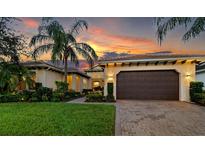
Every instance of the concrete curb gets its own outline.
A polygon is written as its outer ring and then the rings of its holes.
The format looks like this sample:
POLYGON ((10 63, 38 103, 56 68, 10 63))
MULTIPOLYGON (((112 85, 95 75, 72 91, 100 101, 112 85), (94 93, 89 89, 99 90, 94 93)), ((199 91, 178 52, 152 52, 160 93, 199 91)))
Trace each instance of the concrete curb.
POLYGON ((115 136, 121 136, 122 135, 121 126, 120 112, 120 109, 119 104, 116 103, 116 108, 115 121, 115 136))

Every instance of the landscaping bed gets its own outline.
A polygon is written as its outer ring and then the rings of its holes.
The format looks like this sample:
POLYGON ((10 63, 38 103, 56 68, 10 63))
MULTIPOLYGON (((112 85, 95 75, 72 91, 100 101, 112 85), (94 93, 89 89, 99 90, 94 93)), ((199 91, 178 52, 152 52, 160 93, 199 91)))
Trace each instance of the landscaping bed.
POLYGON ((114 105, 107 105, 99 104, 101 105, 89 104, 72 104, 58 103, 54 103, 48 102, 50 103, 8 103, 0 104, 0 135, 17 136, 65 136, 69 135, 92 136, 97 136, 101 135, 106 136, 114 135, 115 107, 114 105))

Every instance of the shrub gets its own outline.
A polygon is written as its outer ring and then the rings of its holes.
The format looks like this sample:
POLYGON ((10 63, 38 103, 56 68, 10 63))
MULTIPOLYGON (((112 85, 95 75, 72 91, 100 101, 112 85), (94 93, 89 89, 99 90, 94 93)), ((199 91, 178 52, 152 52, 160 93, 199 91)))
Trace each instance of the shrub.
POLYGON ((83 89, 82 92, 85 96, 86 95, 94 91, 91 89, 83 89))
POLYGON ((194 93, 192 96, 193 102, 200 103, 201 104, 205 104, 205 93, 194 93))
POLYGON ((24 90, 20 92, 19 91, 20 101, 31 101, 32 94, 36 91, 26 90, 24 90))
POLYGON ((52 89, 50 88, 45 87, 41 87, 36 90, 38 100, 41 101, 51 101, 52 97, 52 89))
POLYGON ((98 93, 90 93, 92 94, 88 94, 86 97, 86 102, 104 102, 105 100, 105 98, 102 94, 98 93))
POLYGON ((113 95, 107 95, 106 98, 106 102, 115 102, 115 99, 113 95))
POLYGON ((69 90, 69 91, 64 93, 64 97, 66 97, 63 99, 68 100, 74 98, 80 97, 81 95, 81 93, 80 92, 76 92, 73 90, 69 90))
POLYGON ((53 92, 52 99, 51 100, 55 102, 63 101, 64 99, 64 94, 63 93, 55 92, 57 91, 53 92))
POLYGON ((204 86, 203 82, 190 82, 190 95, 191 101, 195 102, 194 98, 195 99, 194 97, 196 96, 193 94, 198 93, 203 93, 203 86, 204 86))
POLYGON ((20 98, 19 94, 2 94, 4 95, 0 95, 0 103, 13 102, 17 102, 21 99, 20 98))
POLYGON ((60 81, 56 81, 55 84, 56 82, 57 91, 59 92, 63 92, 63 93, 68 91, 68 83, 67 83, 60 81))
POLYGON ((35 89, 38 90, 38 89, 43 87, 42 84, 43 83, 37 82, 35 84, 35 89))
POLYGON ((107 86, 107 94, 109 95, 113 95, 113 83, 108 83, 107 86))
POLYGON ((109 102, 115 102, 115 99, 113 95, 113 83, 108 83, 107 86, 107 92, 106 101, 109 102))
POLYGON ((34 102, 40 101, 39 100, 39 96, 38 98, 37 92, 34 92, 31 97, 31 101, 34 102))

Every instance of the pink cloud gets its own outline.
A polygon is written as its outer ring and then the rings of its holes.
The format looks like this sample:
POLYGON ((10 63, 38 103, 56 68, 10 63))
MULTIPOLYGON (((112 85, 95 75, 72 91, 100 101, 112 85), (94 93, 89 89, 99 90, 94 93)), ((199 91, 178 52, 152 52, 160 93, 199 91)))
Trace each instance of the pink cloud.
POLYGON ((29 28, 37 28, 39 25, 38 21, 35 20, 30 18, 21 18, 25 26, 29 28))
POLYGON ((146 44, 153 44, 154 42, 150 39, 143 38, 139 37, 127 36, 123 35, 115 34, 112 33, 107 31, 104 29, 97 27, 90 27, 88 31, 91 35, 98 37, 98 35, 101 39, 102 40, 107 41, 105 40, 109 41, 113 41, 111 42, 114 43, 122 45, 129 45, 146 44))
POLYGON ((88 34, 83 36, 79 38, 79 41, 83 41, 89 43, 101 56, 101 52, 108 51, 125 52, 136 53, 134 54, 139 53, 146 52, 155 50, 159 48, 155 42, 154 41, 154 40, 137 36, 133 36, 118 34, 113 33, 105 29, 98 27, 91 26, 88 30, 88 34))

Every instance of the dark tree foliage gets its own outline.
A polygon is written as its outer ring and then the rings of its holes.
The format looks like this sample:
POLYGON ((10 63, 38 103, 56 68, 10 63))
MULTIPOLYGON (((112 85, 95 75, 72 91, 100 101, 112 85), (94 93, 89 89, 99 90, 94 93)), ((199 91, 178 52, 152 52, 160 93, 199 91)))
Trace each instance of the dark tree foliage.
POLYGON ((24 36, 19 34, 19 36, 16 32, 12 27, 11 25, 14 21, 19 20, 15 18, 1 17, 0 18, 0 61, 8 61, 14 63, 18 63, 20 58, 20 54, 24 54, 25 50, 24 52, 25 45, 24 36))
POLYGON ((191 39, 191 38, 195 38, 199 36, 201 33, 205 31, 205 17, 173 17, 169 18, 159 17, 161 18, 156 18, 157 32, 158 43, 159 41, 160 45, 165 38, 168 32, 173 30, 179 26, 183 26, 187 29, 186 33, 182 36, 182 40, 185 41, 187 41, 191 39))
POLYGON ((33 73, 31 73, 28 69, 24 67, 19 63, 20 61, 20 56, 24 54, 25 55, 27 55, 27 52, 25 51, 26 47, 26 44, 23 35, 17 33, 12 26, 13 26, 13 24, 16 20, 20 21, 20 20, 16 18, 0 17, 0 94, 3 93, 13 92, 17 89, 18 85, 22 82, 24 82, 28 85, 32 83, 32 77, 33 73))

